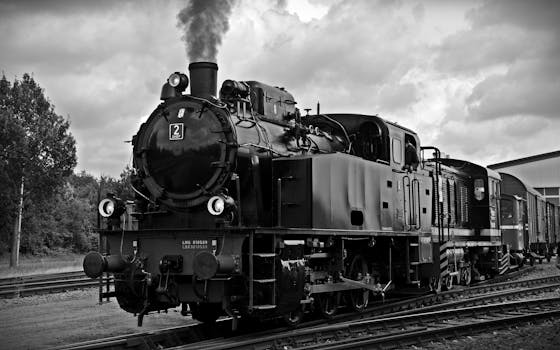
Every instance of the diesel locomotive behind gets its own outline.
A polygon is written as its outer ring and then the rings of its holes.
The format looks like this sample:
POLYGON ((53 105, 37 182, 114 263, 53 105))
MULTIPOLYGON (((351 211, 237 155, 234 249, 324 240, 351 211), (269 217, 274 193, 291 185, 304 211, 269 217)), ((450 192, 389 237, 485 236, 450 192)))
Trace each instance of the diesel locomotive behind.
POLYGON ((183 314, 208 323, 223 315, 264 319, 282 317, 289 325, 299 323, 305 311, 317 311, 328 319, 344 306, 361 312, 372 297, 383 297, 388 291, 406 286, 438 290, 505 273, 509 265, 509 253, 500 236, 500 174, 466 161, 442 158, 435 147, 422 147, 415 132, 374 115, 340 114, 300 115, 294 97, 284 89, 253 81, 224 80, 217 97, 217 65, 206 61, 189 64, 191 85, 190 94, 185 93, 190 79, 183 73, 173 73, 162 87, 161 102, 133 138, 134 203, 127 203, 110 195, 99 204, 99 212, 106 218, 104 228, 100 230, 100 252, 91 252, 84 260, 84 272, 93 279, 112 272, 115 290, 103 290, 101 297, 115 296, 121 308, 137 315, 139 324, 147 313, 181 306, 183 314))

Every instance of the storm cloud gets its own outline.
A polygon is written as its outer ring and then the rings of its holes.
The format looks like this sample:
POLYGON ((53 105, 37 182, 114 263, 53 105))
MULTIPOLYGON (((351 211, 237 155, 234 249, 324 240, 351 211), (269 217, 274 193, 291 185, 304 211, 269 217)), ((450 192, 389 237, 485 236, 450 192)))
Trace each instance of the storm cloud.
POLYGON ((122 142, 130 139, 157 104, 161 86, 170 73, 185 70, 190 60, 215 59, 219 65, 219 79, 260 80, 271 85, 282 86, 294 94, 300 108, 314 108, 319 100, 323 112, 348 112, 376 114, 417 131, 424 145, 435 145, 452 156, 486 164, 560 149, 555 135, 560 129, 560 60, 560 32, 557 18, 560 4, 556 1, 429 1, 309 0, 216 2, 227 6, 214 29, 220 29, 221 37, 212 38, 218 51, 195 49, 203 56, 186 58, 183 38, 188 39, 184 29, 196 22, 193 17, 184 17, 178 29, 177 16, 186 6, 186 1, 0 1, 0 68, 9 79, 31 72, 55 105, 58 113, 70 118, 72 131, 78 142, 78 170, 117 175, 130 160, 131 145, 122 142))

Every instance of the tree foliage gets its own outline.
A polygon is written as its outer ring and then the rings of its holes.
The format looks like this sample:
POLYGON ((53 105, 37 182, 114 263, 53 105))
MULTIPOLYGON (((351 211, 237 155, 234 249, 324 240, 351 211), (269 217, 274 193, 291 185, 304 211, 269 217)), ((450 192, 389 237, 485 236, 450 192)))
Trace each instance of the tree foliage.
POLYGON ((130 176, 133 170, 127 166, 117 179, 107 176, 95 177, 83 171, 77 174, 73 173, 76 162, 76 148, 75 141, 69 130, 69 122, 55 113, 54 107, 45 96, 44 92, 30 75, 24 74, 23 78, 10 83, 4 75, 0 81, 0 254, 6 253, 10 247, 10 238, 13 232, 22 176, 25 180, 24 204, 21 241, 21 254, 47 254, 59 251, 84 252, 96 247, 97 239, 95 229, 98 225, 97 207, 100 199, 110 192, 125 200, 133 199, 134 196, 129 186, 130 176))
POLYGON ((69 122, 55 112, 54 108, 45 95, 43 90, 29 74, 24 74, 22 79, 9 82, 4 75, 0 81, 0 180, 3 184, 0 188, 1 205, 0 210, 0 225, 1 242, 0 249, 4 248, 12 232, 22 179, 25 179, 24 206, 24 216, 22 232, 22 242, 32 242, 42 233, 38 226, 48 227, 53 218, 49 213, 48 206, 53 204, 53 200, 60 192, 76 164, 76 150, 75 141, 69 130, 69 122))

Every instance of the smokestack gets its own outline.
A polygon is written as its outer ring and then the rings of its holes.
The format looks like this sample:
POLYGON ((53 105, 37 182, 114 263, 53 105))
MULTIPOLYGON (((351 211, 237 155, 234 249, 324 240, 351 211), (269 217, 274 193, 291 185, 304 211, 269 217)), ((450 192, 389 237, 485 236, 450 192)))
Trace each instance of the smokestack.
POLYGON ((188 69, 189 69, 191 84, 191 95, 204 98, 208 98, 211 97, 216 98, 217 94, 217 75, 218 67, 216 63, 210 62, 194 62, 189 64, 188 69))

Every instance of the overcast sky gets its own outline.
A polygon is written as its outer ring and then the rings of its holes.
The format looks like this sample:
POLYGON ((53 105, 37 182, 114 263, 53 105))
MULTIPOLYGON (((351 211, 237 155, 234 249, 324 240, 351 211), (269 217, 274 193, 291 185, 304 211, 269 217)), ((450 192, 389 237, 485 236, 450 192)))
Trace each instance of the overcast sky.
MULTIPOLYGON (((294 94, 300 108, 314 108, 319 100, 322 112, 349 112, 379 115, 416 131, 423 145, 433 145, 455 158, 462 158, 485 165, 560 149, 560 1, 489 0, 485 1, 291 0, 285 1, 239 0, 232 9, 229 26, 218 53, 219 79, 256 80, 285 88, 294 94)), ((170 73, 185 70, 188 63, 177 16, 186 1, 10 1, 0 0, 0 68, 10 81, 26 72, 32 73, 56 107, 58 113, 70 119, 78 150, 78 171, 117 176, 131 160, 131 146, 127 143, 157 104, 161 86, 170 73)))

